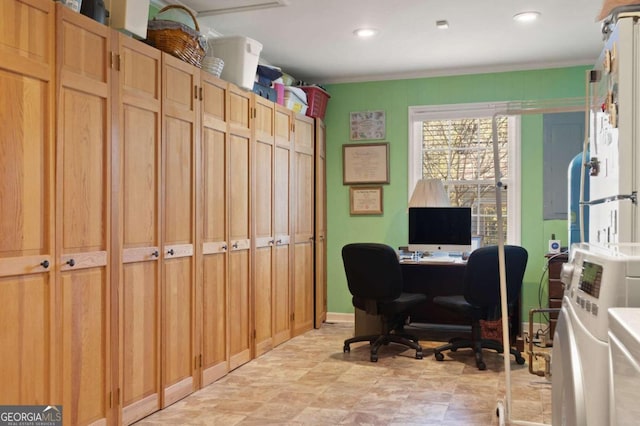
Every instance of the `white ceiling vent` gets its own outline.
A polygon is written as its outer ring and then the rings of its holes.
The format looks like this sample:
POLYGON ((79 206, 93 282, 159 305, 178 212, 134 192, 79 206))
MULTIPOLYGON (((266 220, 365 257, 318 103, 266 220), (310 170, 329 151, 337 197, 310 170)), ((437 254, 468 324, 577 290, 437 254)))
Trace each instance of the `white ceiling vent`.
POLYGON ((198 16, 203 16, 223 14, 256 10, 278 7, 288 6, 289 0, 181 0, 181 3, 197 12, 198 16))

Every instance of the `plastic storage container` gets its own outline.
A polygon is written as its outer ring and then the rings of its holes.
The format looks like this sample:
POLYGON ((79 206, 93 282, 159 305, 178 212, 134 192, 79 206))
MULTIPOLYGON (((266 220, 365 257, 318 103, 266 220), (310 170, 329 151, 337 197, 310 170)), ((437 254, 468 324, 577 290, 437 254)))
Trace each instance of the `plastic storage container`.
POLYGON ((304 91, 296 87, 284 86, 284 106, 291 110, 298 113, 305 114, 308 107, 306 101, 306 96, 304 91))
POLYGON ((111 0, 110 22, 110 26, 117 29, 126 31, 136 35, 146 40, 147 35, 147 28, 149 12, 149 0, 111 0))
POLYGON ((224 67, 221 74, 221 78, 247 90, 252 90, 254 83, 260 53, 262 49, 262 44, 252 39, 241 36, 232 36, 228 37, 211 38, 208 40, 209 44, 209 49, 212 49, 213 55, 220 58, 224 61, 224 67))
POLYGON ((271 101, 276 102, 277 100, 277 94, 276 89, 271 87, 265 86, 255 81, 252 91, 262 97, 271 101))
POLYGON ((303 86, 299 87, 307 94, 307 100, 308 108, 306 112, 306 116, 323 119, 326 111, 326 109, 330 96, 327 92, 320 88, 316 86, 303 86))

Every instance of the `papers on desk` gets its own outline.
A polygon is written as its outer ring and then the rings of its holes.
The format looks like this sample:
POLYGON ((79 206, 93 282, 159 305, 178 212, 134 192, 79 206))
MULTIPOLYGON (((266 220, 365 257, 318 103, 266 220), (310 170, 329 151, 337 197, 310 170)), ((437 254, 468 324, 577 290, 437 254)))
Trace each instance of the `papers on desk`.
POLYGON ((442 256, 429 256, 421 258, 418 262, 419 263, 463 263, 463 262, 462 258, 458 257, 442 256))

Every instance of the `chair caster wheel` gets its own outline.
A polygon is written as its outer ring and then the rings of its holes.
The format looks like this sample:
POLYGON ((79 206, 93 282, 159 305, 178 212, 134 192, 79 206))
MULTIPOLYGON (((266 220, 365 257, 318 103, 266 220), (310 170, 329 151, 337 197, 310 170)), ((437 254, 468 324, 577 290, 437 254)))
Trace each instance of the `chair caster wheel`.
POLYGON ((486 364, 483 362, 478 362, 477 365, 478 369, 483 371, 486 370, 486 364))
POLYGON ((415 358, 418 359, 423 359, 423 355, 422 351, 416 351, 416 353, 415 358))
POLYGON ((371 354, 370 357, 370 361, 373 362, 377 362, 378 360, 378 355, 376 354, 371 354))
POLYGON ((436 352, 434 354, 436 360, 439 361, 443 361, 444 359, 444 355, 442 353, 436 352))
POLYGON ((457 348, 453 347, 449 350, 452 352, 456 352, 457 350, 457 348))
POLYGON ((524 358, 520 356, 521 357, 516 357, 516 363, 519 365, 523 365, 525 363, 525 359, 524 358))
POLYGON ((350 352, 350 346, 348 345, 344 345, 343 350, 344 353, 346 353, 350 352))

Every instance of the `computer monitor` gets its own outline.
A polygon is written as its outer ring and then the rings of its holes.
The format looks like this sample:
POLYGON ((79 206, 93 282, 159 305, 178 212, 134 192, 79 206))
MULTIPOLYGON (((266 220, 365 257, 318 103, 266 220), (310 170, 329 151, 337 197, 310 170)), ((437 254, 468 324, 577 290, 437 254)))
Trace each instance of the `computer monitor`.
POLYGON ((471 208, 467 207, 409 207, 409 251, 434 252, 463 252, 471 250, 472 237, 471 226, 471 208))

